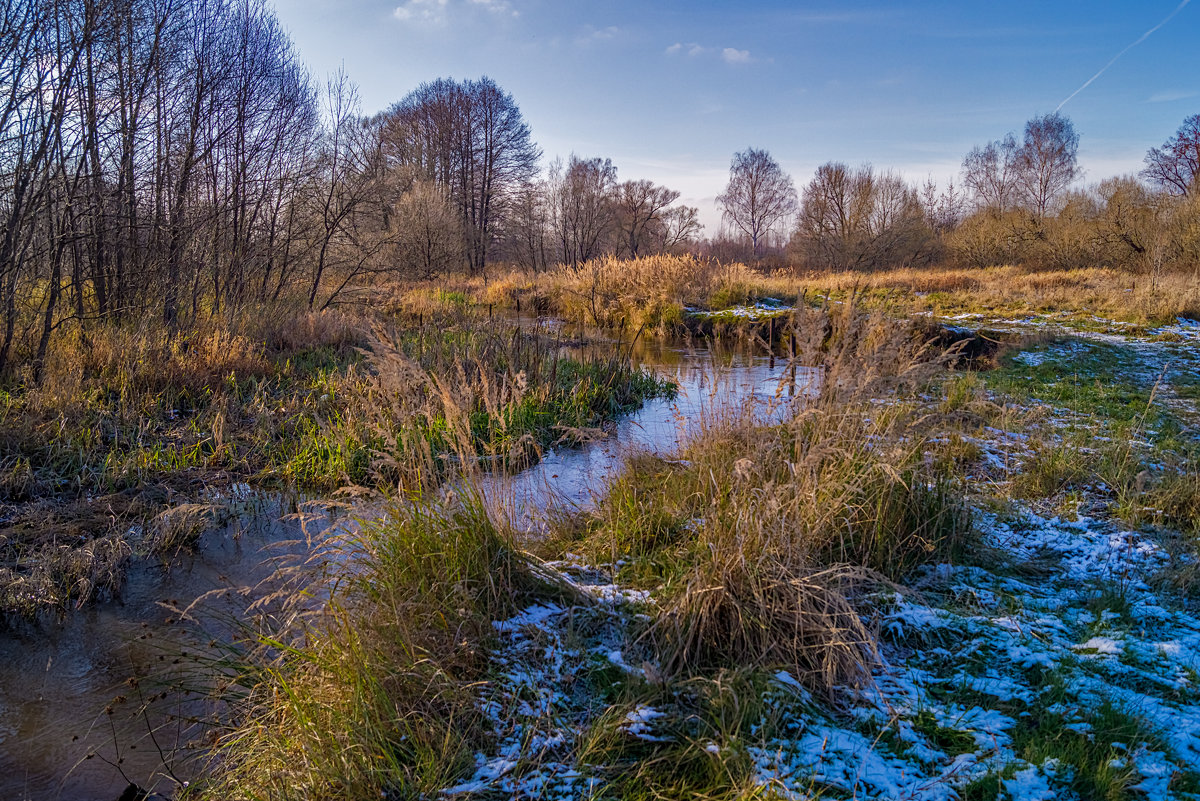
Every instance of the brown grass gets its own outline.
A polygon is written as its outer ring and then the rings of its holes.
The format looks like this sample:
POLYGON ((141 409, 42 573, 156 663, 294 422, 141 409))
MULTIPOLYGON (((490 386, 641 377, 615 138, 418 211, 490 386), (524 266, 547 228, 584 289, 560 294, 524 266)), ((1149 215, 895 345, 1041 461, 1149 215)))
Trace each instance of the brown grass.
POLYGON ((1200 317, 1200 285, 1193 270, 1138 273, 1100 267, 1081 269, 1034 269, 1015 265, 981 268, 941 266, 860 272, 806 272, 787 269, 764 272, 740 263, 723 263, 689 256, 656 256, 633 260, 599 259, 576 269, 561 267, 543 274, 501 273, 486 284, 477 278, 451 282, 478 304, 512 308, 519 301, 529 310, 539 302, 554 314, 580 324, 616 327, 622 325, 672 331, 685 306, 716 309, 764 297, 791 300, 803 295, 841 297, 858 290, 863 304, 883 304, 894 312, 931 311, 938 314, 977 312, 998 316, 1045 313, 1086 316, 1095 315, 1138 324, 1162 323, 1178 316, 1200 317))
POLYGON ((797 284, 802 290, 815 294, 866 291, 888 299, 900 307, 945 314, 957 312, 989 312, 999 314, 1017 314, 1035 312, 1057 312, 1104 316, 1118 320, 1144 324, 1170 320, 1177 316, 1200 317, 1200 284, 1191 273, 1165 273, 1158 275, 1142 275, 1104 269, 1034 271, 1013 266, 978 269, 937 268, 896 270, 864 273, 807 274, 798 277, 797 284))
POLYGON ((823 375, 821 393, 784 424, 768 425, 740 416, 715 423, 686 448, 682 464, 647 459, 635 463, 597 511, 586 543, 596 559, 628 560, 623 575, 653 590, 662 607, 649 632, 666 673, 673 676, 745 665, 784 665, 813 689, 831 696, 835 687, 865 681, 876 654, 874 637, 861 620, 855 601, 864 587, 902 576, 917 563, 954 554, 969 530, 969 516, 958 489, 939 476, 926 454, 933 420, 907 398, 941 369, 949 355, 930 351, 908 326, 877 314, 863 315, 849 305, 835 310, 805 310, 799 313, 793 341, 800 364, 817 365, 823 375))

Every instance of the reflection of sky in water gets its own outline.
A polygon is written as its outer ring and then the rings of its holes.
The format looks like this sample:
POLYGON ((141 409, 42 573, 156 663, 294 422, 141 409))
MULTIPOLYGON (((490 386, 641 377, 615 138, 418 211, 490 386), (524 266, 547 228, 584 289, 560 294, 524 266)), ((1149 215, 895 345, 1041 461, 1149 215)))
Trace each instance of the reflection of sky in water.
POLYGON ((517 529, 538 529, 540 516, 547 509, 589 507, 604 491, 609 480, 617 473, 630 453, 646 451, 669 457, 708 420, 731 414, 752 414, 762 419, 777 417, 791 405, 791 398, 812 390, 815 373, 807 368, 788 369, 784 359, 773 363, 765 357, 735 358, 726 366, 715 367, 706 351, 677 352, 670 354, 656 354, 654 369, 661 375, 676 381, 681 389, 675 400, 650 400, 640 410, 618 422, 605 439, 579 447, 548 451, 540 463, 514 477, 484 479, 484 491, 494 505, 503 508, 517 529))
MULTIPOLYGON (((167 571, 155 560, 134 560, 119 601, 88 606, 55 623, 8 632, 0 641, 0 662, 6 677, 0 684, 0 798, 60 798, 78 801, 110 801, 120 795, 128 779, 166 791, 172 782, 153 775, 161 765, 158 744, 167 750, 190 734, 185 726, 157 732, 157 745, 147 737, 146 721, 133 714, 138 692, 122 682, 141 666, 156 663, 158 655, 189 647, 185 630, 162 624, 172 613, 158 603, 177 599, 183 606, 209 589, 251 586, 274 574, 280 560, 299 559, 310 553, 296 519, 280 520, 286 511, 276 499, 254 496, 243 518, 228 528, 205 532, 196 554, 182 556, 167 571), (111 719, 102 710, 118 693, 131 697, 111 719), (104 757, 81 759, 93 747, 104 757)), ((802 395, 814 375, 800 367, 793 387, 782 360, 773 366, 768 359, 727 355, 716 368, 708 351, 671 348, 653 340, 639 343, 634 357, 680 385, 680 395, 672 401, 656 400, 616 424, 605 439, 579 447, 550 451, 540 464, 512 478, 485 477, 485 492, 522 528, 532 528, 546 508, 591 505, 631 452, 644 450, 670 456, 706 420, 722 414, 752 413, 764 418, 788 408, 789 389, 802 395), (777 399, 780 378, 786 382, 777 399)), ((202 616, 214 635, 225 637, 224 625, 241 614, 261 590, 248 596, 236 591, 205 599, 202 616)), ((317 533, 333 522, 332 517, 314 520, 310 533, 317 533)))
MULTIPOLYGON (((156 559, 133 560, 119 599, 88 605, 61 620, 17 627, 0 638, 0 663, 5 673, 0 685, 0 799, 60 799, 72 801, 114 801, 131 781, 170 793, 174 784, 162 774, 161 763, 177 743, 198 734, 185 723, 167 724, 160 711, 145 717, 136 714, 143 699, 159 689, 147 683, 133 688, 125 679, 145 672, 145 666, 169 665, 181 650, 193 650, 208 639, 163 621, 176 615, 160 604, 177 602, 184 607, 203 592, 230 587, 230 592, 207 596, 202 607, 209 635, 228 638, 228 623, 242 614, 253 598, 232 589, 269 579, 280 565, 301 559, 308 550, 302 540, 287 548, 281 542, 304 538, 296 519, 281 520, 287 509, 277 499, 255 496, 248 501, 244 517, 225 527, 204 532, 196 554, 182 554, 167 570, 156 559), (104 707, 119 695, 129 699, 107 716, 104 707), (148 725, 167 726, 149 737, 148 725), (84 759, 89 750, 96 750, 98 757, 84 759)), ((184 705, 183 711, 200 714, 205 708, 184 705)), ((184 778, 193 771, 180 766, 184 778)))

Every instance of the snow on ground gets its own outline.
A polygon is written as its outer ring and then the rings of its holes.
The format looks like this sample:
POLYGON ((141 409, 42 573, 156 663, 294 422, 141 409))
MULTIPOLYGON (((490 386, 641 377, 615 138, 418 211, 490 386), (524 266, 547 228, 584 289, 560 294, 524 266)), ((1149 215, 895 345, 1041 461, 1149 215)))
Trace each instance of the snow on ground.
MULTIPOLYGON (((884 640, 884 658, 871 687, 844 691, 848 706, 839 712, 822 708, 783 670, 773 675, 772 702, 788 725, 747 748, 756 782, 786 798, 839 797, 948 801, 994 777, 1001 797, 1022 801, 1067 797, 1072 772, 1050 756, 1029 762, 1016 746, 1019 730, 1036 724, 1092 737, 1096 710, 1110 706, 1146 722, 1147 740, 1109 745, 1137 798, 1188 798, 1171 787, 1200 760, 1200 619, 1166 604, 1150 581, 1168 558, 1152 540, 1102 520, 1049 518, 1027 511, 1011 519, 981 518, 983 541, 994 553, 995 567, 944 564, 926 567, 910 583, 912 594, 881 592, 872 610, 884 640)), ((499 739, 494 750, 479 756, 475 774, 445 795, 491 792, 514 798, 603 798, 605 767, 579 759, 582 732, 611 709, 582 676, 607 663, 640 680, 644 672, 627 660, 628 635, 619 620, 638 611, 622 594, 611 591, 605 575, 574 564, 559 564, 581 587, 605 587, 595 608, 574 608, 540 602, 495 625, 501 639, 495 679, 480 697, 499 739)), ((671 740, 657 727, 669 713, 650 704, 617 707, 615 729, 625 736, 654 743, 671 740)), ((713 741, 704 747, 716 755, 726 744, 713 741)))
MULTIPOLYGON (((594 694, 594 683, 586 681, 588 674, 606 675, 606 668, 640 677, 642 670, 627 663, 623 654, 624 628, 620 621, 638 614, 635 605, 645 594, 616 588, 604 573, 572 561, 549 564, 569 579, 571 584, 598 601, 594 606, 567 607, 551 603, 538 603, 495 625, 501 644, 493 658, 495 677, 480 691, 479 706, 491 722, 498 742, 492 751, 477 756, 476 772, 465 782, 442 791, 448 797, 487 792, 513 798, 572 799, 593 797, 600 780, 576 764, 575 756, 585 727, 606 708, 594 694)), ((629 737, 653 740, 654 721, 663 714, 650 707, 639 706, 628 711, 618 727, 629 737)))
MULTIPOLYGON (((1174 595, 1162 575, 1181 561, 1154 534, 1129 530, 1100 512, 1066 519, 1014 501, 1003 512, 975 511, 981 546, 977 563, 929 565, 910 578, 905 591, 881 590, 863 610, 882 637, 882 660, 867 687, 842 690, 843 706, 835 710, 816 702, 786 670, 772 674, 765 701, 768 716, 741 745, 709 739, 701 747, 715 758, 736 745, 750 758, 752 780, 781 798, 929 799, 990 798, 1024 801, 1077 798, 1071 753, 1091 752, 1129 797, 1151 800, 1200 797, 1200 622, 1191 603, 1174 595)), ((654 603, 652 597, 613 585, 610 572, 571 561, 553 565, 595 601, 577 609, 543 601, 498 624, 494 679, 480 691, 479 704, 494 726, 496 745, 478 757, 474 775, 444 795, 554 799, 603 798, 613 767, 597 761, 603 753, 583 749, 587 731, 609 717, 614 734, 652 747, 672 740, 669 709, 603 693, 606 680, 646 684, 657 672, 640 657, 628 624, 654 603)), ((980 432, 981 463, 996 473, 1018 468, 1029 446, 1019 434, 992 429, 980 432)), ((1171 341, 1126 343, 1139 357, 1143 379, 1195 364, 1198 357, 1171 341)), ((1030 366, 1077 357, 1082 342, 1066 339, 1020 355, 1018 361, 1030 366)), ((1194 348, 1200 323, 1185 320, 1151 334, 1174 334, 1194 348)))
POLYGON ((792 309, 779 300, 768 298, 763 298, 750 305, 735 306, 719 310, 709 310, 690 307, 685 308, 685 312, 690 316, 702 319, 720 318, 724 319, 729 318, 754 321, 763 320, 780 315, 792 309))

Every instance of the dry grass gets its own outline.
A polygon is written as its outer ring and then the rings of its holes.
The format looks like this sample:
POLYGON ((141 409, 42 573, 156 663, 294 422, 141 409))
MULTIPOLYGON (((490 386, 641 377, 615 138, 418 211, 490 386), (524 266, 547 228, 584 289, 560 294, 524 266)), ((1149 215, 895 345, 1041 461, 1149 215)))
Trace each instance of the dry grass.
POLYGON ((48 608, 65 609, 72 605, 78 607, 96 598, 103 599, 111 598, 120 588, 124 578, 124 565, 133 552, 122 531, 78 540, 58 542, 52 541, 21 549, 21 559, 0 566, 0 610, 4 615, 31 618, 48 608))
MULTIPOLYGON (((318 561, 330 561, 338 568, 287 599, 275 624, 253 634, 243 650, 217 670, 219 696, 235 706, 226 712, 227 730, 218 737, 209 778, 192 791, 197 797, 274 799, 423 797, 451 784, 474 766, 472 756, 487 740, 485 720, 476 708, 472 686, 486 676, 486 646, 492 635, 491 623, 540 594, 553 593, 490 520, 478 498, 464 496, 440 505, 420 503, 391 507, 384 517, 325 547, 318 561), (332 599, 315 611, 308 606, 311 597, 332 599)), ((298 575, 313 576, 311 563, 298 575)))
POLYGON ((182 551, 191 549, 204 531, 228 522, 233 513, 227 504, 218 502, 178 503, 164 510, 154 518, 150 526, 146 545, 147 551, 170 558, 182 551))
MULTIPOLYGON (((718 309, 763 297, 791 300, 803 295, 842 297, 857 290, 863 303, 878 304, 895 312, 930 311, 939 314, 974 312, 1003 316, 1036 313, 1095 315, 1137 324, 1161 323, 1182 316, 1200 319, 1200 285, 1193 271, 1160 271, 1156 273, 1134 273, 1108 268, 1041 270, 1012 265, 982 268, 942 266, 861 272, 822 273, 785 270, 763 272, 739 263, 726 264, 689 257, 658 256, 630 261, 603 258, 574 271, 564 267, 538 277, 514 273, 495 282, 506 289, 489 293, 497 305, 517 297, 542 296, 556 314, 582 324, 608 326, 629 325, 670 330, 684 306, 718 309)), ((471 297, 482 297, 482 286, 471 297)))
POLYGON ((928 312, 947 315, 972 311, 1000 317, 1044 312, 1088 318, 1093 315, 1143 325, 1162 323, 1180 316, 1200 318, 1200 286, 1193 272, 1164 270, 1156 273, 1136 273, 1101 267, 1082 269, 1033 269, 1015 265, 981 268, 942 266, 859 272, 805 272, 787 269, 764 272, 740 263, 726 263, 689 256, 657 256, 628 260, 601 258, 575 269, 562 266, 542 274, 513 271, 491 276, 486 282, 478 277, 450 277, 440 282, 394 287, 385 293, 390 309, 424 317, 473 307, 550 314, 581 325, 649 330, 666 333, 682 331, 685 306, 717 310, 767 297, 791 301, 802 296, 842 298, 857 291, 861 305, 879 306, 895 313, 928 312))
POLYGON ((988 312, 1000 314, 1017 314, 1035 312, 1059 312, 1106 316, 1118 320, 1144 324, 1172 320, 1177 316, 1200 317, 1200 285, 1192 273, 1134 274, 1108 269, 1034 271, 1014 266, 977 269, 937 268, 845 273, 799 275, 797 283, 802 290, 813 294, 867 292, 889 299, 895 306, 946 314, 958 312, 988 312))
MULTIPOLYGON (((938 314, 977 312, 999 316, 1044 313, 1102 317, 1139 324, 1161 323, 1179 316, 1200 317, 1200 287, 1193 270, 1137 273, 1102 267, 1082 269, 1033 269, 1015 265, 981 268, 942 266, 860 272, 823 273, 782 270, 764 272, 740 263, 723 263, 686 256, 656 256, 633 260, 599 259, 574 270, 564 266, 540 275, 515 272, 498 275, 486 283, 477 278, 450 282, 463 298, 484 306, 549 311, 565 319, 584 325, 656 329, 666 332, 678 329, 685 306, 716 310, 765 297, 789 300, 805 295, 843 297, 857 290, 862 304, 880 305, 896 313, 931 311, 938 314)), ((432 284, 416 294, 426 302, 440 290, 432 284)))
POLYGON ((66 415, 94 401, 96 392, 117 394, 111 401, 139 408, 164 391, 197 395, 219 388, 232 374, 240 379, 271 376, 277 361, 303 353, 324 349, 345 355, 364 342, 365 322, 336 311, 316 313, 283 305, 231 318, 208 318, 182 334, 173 334, 155 320, 144 320, 136 325, 102 325, 77 336, 57 338, 47 360, 47 368, 40 384, 27 386, 22 399, 27 410, 66 415))
POLYGON ((761 278, 745 265, 738 263, 725 264, 688 256, 654 256, 630 260, 603 258, 586 263, 576 270, 564 267, 539 278, 539 285, 556 313, 573 322, 604 327, 648 328, 671 332, 682 323, 684 306, 694 306, 722 308, 752 299, 762 284, 761 278))
POLYGON ((801 364, 818 365, 823 375, 821 394, 785 423, 770 426, 739 417, 711 426, 686 449, 682 464, 646 459, 634 463, 597 512, 585 544, 599 560, 626 560, 625 579, 653 589, 661 607, 650 633, 666 673, 675 676, 734 666, 784 664, 812 688, 830 696, 836 686, 866 681, 876 645, 853 602, 864 585, 901 577, 917 563, 954 554, 970 530, 969 517, 958 489, 939 476, 926 454, 933 420, 904 399, 930 379, 953 354, 932 353, 907 326, 878 314, 862 315, 850 304, 838 310, 800 311, 792 342, 801 364))

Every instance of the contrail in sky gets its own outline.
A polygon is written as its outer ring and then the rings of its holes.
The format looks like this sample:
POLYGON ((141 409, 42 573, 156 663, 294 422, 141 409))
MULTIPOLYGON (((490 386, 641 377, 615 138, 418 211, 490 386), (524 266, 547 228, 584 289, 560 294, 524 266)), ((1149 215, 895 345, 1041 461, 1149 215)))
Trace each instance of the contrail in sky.
POLYGON ((1103 67, 1057 106, 1055 112, 1059 111, 1062 107, 1097 79, 1129 50, 1141 43, 1162 27, 1184 8, 1191 0, 1182 0, 1176 8, 1161 21, 1119 52, 1103 67))

